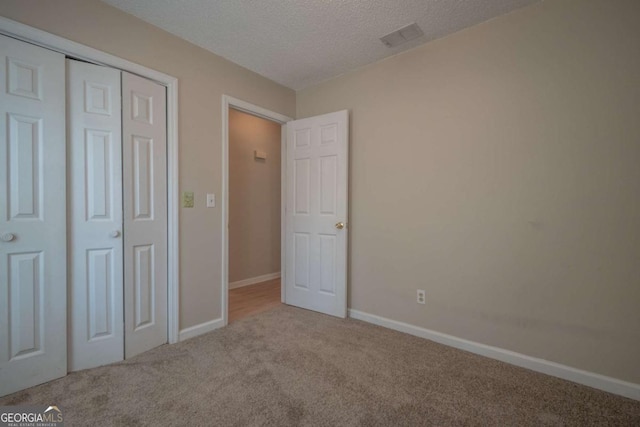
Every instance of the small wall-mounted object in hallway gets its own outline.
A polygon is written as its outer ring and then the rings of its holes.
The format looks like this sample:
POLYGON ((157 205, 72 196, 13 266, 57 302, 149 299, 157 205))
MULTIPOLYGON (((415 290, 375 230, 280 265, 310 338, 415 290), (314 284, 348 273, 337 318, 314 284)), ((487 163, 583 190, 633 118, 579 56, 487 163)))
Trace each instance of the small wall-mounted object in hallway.
POLYGON ((255 150, 254 153, 254 158, 257 160, 266 160, 267 158, 267 153, 263 151, 255 150))
POLYGON ((194 193, 192 192, 184 191, 182 197, 182 204, 184 208, 193 208, 194 206, 194 193))

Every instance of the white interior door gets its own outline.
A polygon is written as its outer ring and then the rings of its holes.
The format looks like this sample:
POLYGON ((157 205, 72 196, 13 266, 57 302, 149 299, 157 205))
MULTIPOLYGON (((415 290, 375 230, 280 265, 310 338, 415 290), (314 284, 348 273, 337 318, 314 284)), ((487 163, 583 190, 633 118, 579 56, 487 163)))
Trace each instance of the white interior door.
POLYGON ((63 55, 0 35, 0 396, 60 377, 66 374, 66 251, 65 163, 65 60, 63 55))
POLYGON ((125 299, 125 356, 128 358, 167 342, 167 193, 166 168, 166 89, 159 84, 123 71, 122 75, 123 93, 123 157, 124 197, 125 277, 124 281, 125 299))
POLYGON ((346 317, 346 269, 347 243, 348 137, 348 111, 341 111, 324 115, 293 121, 287 123, 286 206, 286 223, 285 240, 286 266, 285 281, 286 303, 340 317, 346 317))
POLYGON ((67 59, 68 91, 68 164, 69 247, 70 273, 69 360, 68 368, 72 371, 94 367, 123 360, 124 354, 123 307, 122 181, 121 138, 121 95, 120 70, 67 59))

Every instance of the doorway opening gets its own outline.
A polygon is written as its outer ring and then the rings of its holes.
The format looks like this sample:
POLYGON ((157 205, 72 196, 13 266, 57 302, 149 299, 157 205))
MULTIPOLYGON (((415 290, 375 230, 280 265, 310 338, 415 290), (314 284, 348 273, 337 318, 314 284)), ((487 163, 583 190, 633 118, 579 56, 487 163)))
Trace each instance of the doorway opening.
POLYGON ((223 220, 225 224, 223 242, 223 313, 225 324, 277 307, 284 302, 281 283, 283 213, 282 196, 284 166, 282 162, 284 151, 284 123, 292 119, 226 96, 223 99, 223 167, 224 171, 223 220))
POLYGON ((229 246, 229 322, 273 308, 281 304, 280 266, 281 222, 281 125, 272 121, 230 107, 228 112, 229 128, 229 220, 228 224, 229 246))

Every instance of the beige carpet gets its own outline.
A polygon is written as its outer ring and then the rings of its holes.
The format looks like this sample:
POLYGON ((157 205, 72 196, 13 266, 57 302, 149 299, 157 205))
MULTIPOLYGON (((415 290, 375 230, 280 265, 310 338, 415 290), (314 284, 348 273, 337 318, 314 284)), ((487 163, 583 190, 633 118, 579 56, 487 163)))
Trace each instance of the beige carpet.
POLYGON ((468 425, 532 426, 551 425, 640 425, 640 402, 623 398, 454 349, 425 340, 353 320, 341 320, 295 308, 284 306, 234 323, 225 328, 176 345, 164 346, 122 363, 71 374, 64 378, 0 399, 0 405, 27 404, 57 404, 64 410, 66 426, 87 425, 171 425, 182 426, 315 425, 326 426, 357 425, 367 426, 468 425))

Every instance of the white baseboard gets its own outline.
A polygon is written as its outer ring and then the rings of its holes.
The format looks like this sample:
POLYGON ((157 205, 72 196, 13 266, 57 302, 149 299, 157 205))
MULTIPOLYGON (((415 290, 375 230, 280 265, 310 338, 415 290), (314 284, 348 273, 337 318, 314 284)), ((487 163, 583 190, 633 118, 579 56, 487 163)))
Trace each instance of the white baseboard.
POLYGON ((419 337, 431 340, 448 346, 456 348, 549 375, 636 400, 640 400, 640 384, 633 383, 590 372, 496 347, 491 346, 471 341, 420 327, 355 310, 349 308, 349 317, 419 337))
POLYGON ((259 283, 270 280, 276 279, 281 277, 281 272, 275 272, 255 277, 233 282, 229 283, 229 289, 233 289, 237 288, 251 285, 259 283))
POLYGON ((211 321, 206 322, 196 325, 180 330, 179 335, 179 341, 183 341, 195 337, 222 327, 224 326, 224 322, 222 318, 218 318, 211 321))

